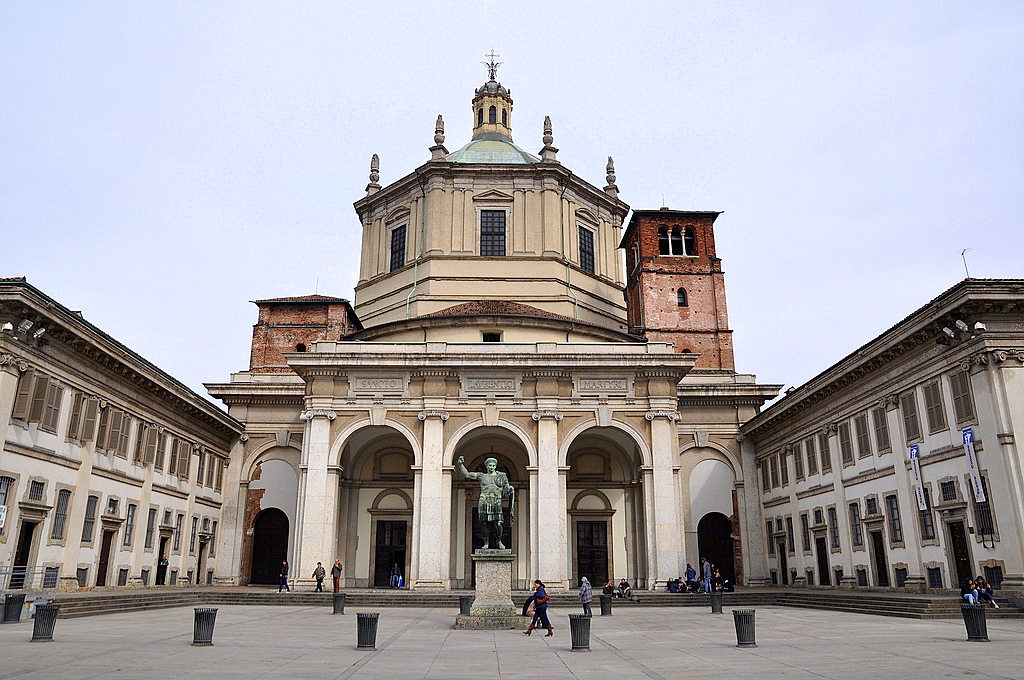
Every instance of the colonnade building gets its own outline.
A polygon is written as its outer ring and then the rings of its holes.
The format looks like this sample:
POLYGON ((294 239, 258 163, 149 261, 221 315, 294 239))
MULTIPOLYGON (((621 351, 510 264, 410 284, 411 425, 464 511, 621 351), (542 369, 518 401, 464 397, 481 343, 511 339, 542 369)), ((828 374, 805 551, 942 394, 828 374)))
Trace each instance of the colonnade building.
POLYGON ((322 296, 260 300, 249 369, 208 388, 245 427, 238 456, 231 459, 225 485, 239 492, 223 499, 218 575, 239 583, 275 582, 281 559, 290 559, 299 578, 308 578, 318 562, 343 561, 345 586, 386 586, 396 564, 411 589, 463 588, 474 584, 471 551, 482 544, 475 511, 480 485, 463 479, 455 463, 462 456, 471 471, 493 456, 515 489, 514 524, 505 523, 504 544, 513 550, 512 587, 523 588, 537 577, 556 588, 623 577, 642 587, 660 587, 707 554, 732 581, 765 580, 765 565, 748 558, 749 536, 761 537, 760 514, 749 515, 756 468, 742 463, 738 431, 778 389, 735 371, 722 272, 713 237, 718 211, 633 210, 620 199, 611 157, 602 189, 560 164, 550 121, 545 119, 537 155, 512 142, 512 98, 491 69, 490 79, 473 93, 471 141, 452 153, 445 146, 444 121, 438 116, 428 162, 386 186, 379 184, 380 160, 374 155, 365 197, 356 202, 362 263, 353 301, 322 296))

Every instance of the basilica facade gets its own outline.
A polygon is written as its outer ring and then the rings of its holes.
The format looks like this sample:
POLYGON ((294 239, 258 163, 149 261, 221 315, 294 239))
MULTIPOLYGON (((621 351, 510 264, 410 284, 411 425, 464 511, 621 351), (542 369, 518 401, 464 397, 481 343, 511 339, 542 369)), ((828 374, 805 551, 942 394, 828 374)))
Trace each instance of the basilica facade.
POLYGON ((361 266, 353 302, 321 295, 260 300, 249 368, 207 388, 244 427, 238 455, 231 458, 224 483, 239 492, 223 498, 217 577, 235 583, 274 583, 281 560, 288 559, 299 579, 308 578, 318 562, 342 561, 346 587, 386 586, 396 565, 410 589, 470 588, 475 580, 470 553, 483 542, 475 511, 480 486, 462 478, 456 461, 477 472, 491 456, 514 488, 514 522, 505 521, 503 543, 513 550, 512 587, 521 589, 537 577, 556 588, 570 588, 584 575, 594 582, 625 577, 639 587, 658 588, 706 555, 733 581, 759 584, 768 578, 762 548, 748 550, 752 535, 763 541, 760 507, 745 496, 756 487, 754 459, 742 463, 738 431, 778 389, 735 371, 721 264, 713 244, 717 211, 633 210, 620 199, 613 162, 609 157, 602 189, 559 163, 551 122, 545 119, 537 155, 518 147, 512 139, 513 100, 491 67, 489 80, 473 93, 470 141, 454 152, 446 149, 444 120, 438 116, 429 161, 387 186, 379 185, 379 159, 374 155, 365 196, 354 203, 360 226, 361 266))

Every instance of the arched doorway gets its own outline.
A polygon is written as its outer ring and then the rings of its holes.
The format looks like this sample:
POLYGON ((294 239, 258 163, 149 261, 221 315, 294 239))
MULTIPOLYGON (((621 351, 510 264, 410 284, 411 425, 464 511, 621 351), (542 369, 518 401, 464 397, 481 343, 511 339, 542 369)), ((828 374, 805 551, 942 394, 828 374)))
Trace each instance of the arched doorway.
POLYGON ((698 548, 700 557, 704 557, 714 564, 723 579, 727 579, 731 583, 735 584, 734 551, 731 522, 723 513, 712 512, 703 516, 698 523, 698 548))
POLYGON ((288 518, 282 510, 275 508, 270 508, 260 512, 255 519, 253 530, 253 549, 250 576, 250 584, 278 584, 281 563, 287 559, 287 553, 289 526, 288 518))

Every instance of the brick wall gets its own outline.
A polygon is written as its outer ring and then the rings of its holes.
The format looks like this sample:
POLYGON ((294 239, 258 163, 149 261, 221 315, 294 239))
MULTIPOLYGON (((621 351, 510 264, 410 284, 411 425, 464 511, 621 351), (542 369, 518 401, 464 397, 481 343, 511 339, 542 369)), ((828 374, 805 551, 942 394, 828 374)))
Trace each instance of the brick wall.
POLYGON ((358 327, 358 322, 348 302, 342 299, 317 296, 302 298, 256 301, 259 308, 259 321, 254 326, 249 370, 254 373, 287 372, 287 363, 283 353, 301 351, 311 348, 312 343, 321 340, 338 340, 358 327))

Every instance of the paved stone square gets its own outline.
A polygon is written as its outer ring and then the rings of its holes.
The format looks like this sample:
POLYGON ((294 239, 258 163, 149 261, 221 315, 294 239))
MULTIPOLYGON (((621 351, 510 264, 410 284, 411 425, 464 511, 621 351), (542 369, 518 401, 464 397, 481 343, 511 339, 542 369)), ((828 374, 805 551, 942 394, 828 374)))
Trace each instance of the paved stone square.
POLYGON ((688 607, 618 609, 613 616, 592 618, 591 652, 571 652, 567 609, 551 610, 556 635, 546 639, 540 630, 529 638, 516 631, 465 631, 452 629, 456 609, 381 608, 376 652, 356 650, 356 609, 334 617, 329 608, 294 606, 221 606, 218 613, 213 647, 192 647, 193 610, 189 607, 58 620, 53 643, 30 643, 32 623, 0 625, 0 678, 125 678, 151 680, 192 677, 267 679, 416 678, 573 678, 626 680, 632 678, 822 679, 893 678, 1024 678, 1024 619, 988 620, 990 643, 968 643, 962 620, 923 621, 816 610, 768 607, 756 609, 758 648, 737 649, 731 610, 719 615, 688 607))

